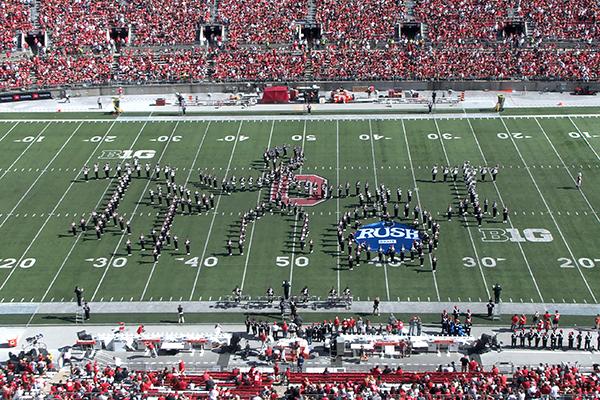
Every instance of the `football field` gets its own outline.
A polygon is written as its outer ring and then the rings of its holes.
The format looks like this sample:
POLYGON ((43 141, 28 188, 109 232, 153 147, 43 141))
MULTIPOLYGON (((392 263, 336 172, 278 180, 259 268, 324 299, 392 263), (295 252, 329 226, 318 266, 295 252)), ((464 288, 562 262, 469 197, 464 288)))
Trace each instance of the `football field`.
MULTIPOLYGON (((424 115, 276 117, 150 118, 67 120, 2 120, 0 124, 0 302, 71 302, 75 285, 85 288, 85 297, 92 301, 214 301, 229 295, 238 285, 246 296, 262 296, 270 285, 280 294, 283 279, 291 281, 293 295, 306 285, 313 296, 326 297, 330 288, 350 288, 356 300, 371 300, 377 296, 386 301, 488 301, 494 283, 502 284, 504 302, 597 303, 600 298, 600 118, 596 115, 556 115, 549 108, 533 116, 424 115), (379 263, 373 251, 372 260, 348 271, 347 253, 338 251, 336 228, 339 216, 359 205, 353 189, 356 181, 369 182, 372 193, 381 184, 392 190, 390 209, 396 201, 396 188, 402 188, 401 212, 409 189, 413 191, 410 216, 397 222, 411 224, 414 205, 430 212, 441 226, 437 271, 432 273, 429 254, 421 268, 419 262, 379 263), (285 144, 303 147, 306 160, 300 173, 324 178, 336 188, 349 182, 351 196, 333 197, 305 209, 310 219, 310 237, 314 242, 314 253, 300 249, 301 223, 292 214, 273 212, 248 225, 243 256, 234 244, 233 256, 227 256, 226 240, 237 242, 242 214, 270 197, 270 186, 221 195, 220 182, 224 177, 257 177, 262 173, 264 149, 285 144), (131 222, 131 237, 110 222, 100 241, 92 229, 72 235, 70 223, 89 218, 92 210, 102 210, 116 187, 115 167, 132 161, 135 155, 143 165, 168 165, 176 169, 176 183, 196 192, 216 195, 213 210, 176 213, 171 234, 179 237, 179 251, 167 245, 156 263, 150 251, 141 252, 138 238, 161 226, 167 206, 150 203, 149 190, 166 189, 163 173, 158 179, 134 176, 116 211, 131 222), (498 202, 499 216, 486 215, 480 228, 473 216, 445 218, 449 203, 456 212, 459 200, 468 197, 460 173, 458 182, 431 182, 432 165, 462 166, 466 160, 475 166, 500 166, 496 183, 488 177, 476 187, 481 201, 498 202), (100 179, 83 180, 82 167, 100 164, 100 179), (219 189, 209 188, 198 181, 201 171, 218 177, 219 189), (110 179, 103 179, 103 163, 111 164, 110 179), (502 206, 509 207, 509 222, 502 223, 502 206), (191 242, 190 255, 185 254, 183 243, 187 237, 191 242), (574 183, 579 172, 584 181, 580 191, 574 183), (125 244, 129 237, 134 253, 128 257, 125 244)), ((368 217, 363 224, 379 221, 376 217, 368 217)))

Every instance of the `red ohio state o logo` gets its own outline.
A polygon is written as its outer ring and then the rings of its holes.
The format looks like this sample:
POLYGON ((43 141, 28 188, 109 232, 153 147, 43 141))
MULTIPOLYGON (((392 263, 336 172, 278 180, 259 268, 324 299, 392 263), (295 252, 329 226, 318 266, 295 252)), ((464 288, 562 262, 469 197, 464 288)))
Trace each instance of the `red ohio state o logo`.
POLYGON ((270 195, 272 200, 276 200, 278 193, 281 193, 281 199, 284 204, 296 204, 299 206, 314 206, 326 200, 324 196, 324 187, 327 183, 326 179, 317 175, 312 174, 308 175, 297 175, 295 176, 297 184, 303 184, 310 181, 312 183, 310 192, 307 197, 303 197, 299 198, 295 197, 289 197, 289 182, 287 177, 285 177, 272 183, 270 195))

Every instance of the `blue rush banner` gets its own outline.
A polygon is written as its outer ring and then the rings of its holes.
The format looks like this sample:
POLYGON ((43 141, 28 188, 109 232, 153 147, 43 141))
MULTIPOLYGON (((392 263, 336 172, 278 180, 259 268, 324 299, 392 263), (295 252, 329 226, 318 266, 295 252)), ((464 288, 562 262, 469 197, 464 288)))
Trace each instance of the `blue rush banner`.
POLYGON ((376 251, 381 247, 385 253, 393 245, 395 252, 399 252, 403 246, 406 250, 410 250, 414 241, 420 241, 420 236, 418 231, 406 225, 391 221, 388 222, 383 221, 365 225, 355 232, 355 240, 360 244, 364 244, 369 247, 372 251, 376 251))

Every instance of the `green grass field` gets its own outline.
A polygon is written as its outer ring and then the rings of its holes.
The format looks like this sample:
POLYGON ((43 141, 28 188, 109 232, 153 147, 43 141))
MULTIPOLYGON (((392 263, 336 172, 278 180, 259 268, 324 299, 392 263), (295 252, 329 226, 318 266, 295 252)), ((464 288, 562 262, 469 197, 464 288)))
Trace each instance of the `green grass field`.
POLYGON ((240 120, 233 117, 203 121, 51 120, 0 121, 0 302, 70 302, 75 284, 85 288, 87 298, 96 301, 141 301, 218 300, 239 285, 248 296, 262 295, 270 284, 279 292, 282 280, 291 280, 295 294, 306 284, 314 295, 325 297, 329 289, 350 287, 356 299, 443 301, 486 301, 496 281, 504 287, 503 299, 508 302, 596 303, 600 296, 600 220, 596 211, 600 208, 600 133, 598 116, 551 115, 555 110, 539 110, 544 116, 421 118, 379 117, 349 120, 321 115, 305 121, 294 118, 240 120), (329 200, 307 209, 311 218, 311 236, 315 243, 314 254, 299 251, 299 227, 293 216, 268 215, 248 226, 245 255, 226 256, 225 242, 238 237, 240 214, 268 196, 268 189, 239 192, 223 197, 216 191, 216 208, 209 213, 177 214, 173 224, 173 234, 192 240, 190 256, 167 247, 156 264, 149 252, 141 253, 136 239, 161 223, 164 209, 149 203, 148 191, 165 182, 135 177, 117 211, 131 218, 134 254, 128 258, 125 249, 126 235, 111 225, 100 242, 92 231, 74 236, 68 230, 70 223, 103 206, 115 185, 114 179, 82 180, 81 166, 108 161, 113 167, 123 159, 98 159, 110 150, 155 150, 148 162, 177 167, 177 183, 208 194, 208 189, 198 184, 198 172, 204 169, 218 176, 258 176, 262 167, 262 153, 266 147, 285 143, 304 147, 306 158, 302 173, 320 175, 336 186, 349 180, 353 193, 355 180, 388 186, 394 194, 397 187, 416 190, 413 200, 438 217, 442 229, 436 274, 431 272, 428 258, 422 270, 417 262, 400 265, 363 264, 352 271, 347 270, 345 253, 338 258, 335 230, 338 214, 354 208, 358 201, 355 196, 329 200), (466 159, 474 165, 502 166, 496 184, 489 181, 477 184, 479 196, 511 208, 508 225, 487 217, 479 230, 473 218, 445 220, 447 204, 458 204, 457 192, 464 197, 464 184, 431 182, 431 165, 461 165, 466 159), (574 177, 583 172, 583 190, 575 189, 574 177))

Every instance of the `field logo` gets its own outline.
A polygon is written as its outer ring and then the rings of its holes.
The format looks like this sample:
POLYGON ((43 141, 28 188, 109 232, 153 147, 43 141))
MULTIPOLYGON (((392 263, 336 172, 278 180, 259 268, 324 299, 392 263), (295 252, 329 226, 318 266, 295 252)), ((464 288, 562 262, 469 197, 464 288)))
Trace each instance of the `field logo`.
POLYGON ((276 200, 279 194, 281 195, 281 199, 284 204, 296 204, 299 206, 314 206, 326 200, 324 194, 324 188, 327 183, 326 179, 320 176, 312 174, 307 175, 295 175, 295 179, 298 185, 305 185, 307 182, 311 183, 309 192, 307 197, 289 197, 289 182, 287 176, 285 176, 280 179, 274 181, 271 186, 271 191, 270 195, 272 200, 276 200))
POLYGON ((364 244, 369 247, 373 251, 377 251, 380 245, 385 253, 393 245, 396 252, 400 251, 403 246, 407 251, 411 248, 414 241, 420 241, 420 237, 418 231, 406 225, 391 221, 387 222, 382 221, 363 226, 355 232, 355 240, 360 244, 364 244))
POLYGON ((541 228, 528 228, 521 231, 516 228, 508 228, 504 229, 500 228, 481 228, 479 230, 482 235, 482 241, 485 242, 509 242, 508 241, 517 243, 521 242, 544 243, 553 242, 553 235, 549 230, 541 228))
POLYGON ((129 150, 102 150, 102 152, 98 159, 129 159, 133 158, 142 159, 149 159, 154 157, 157 151, 153 150, 135 150, 137 151, 129 150))

